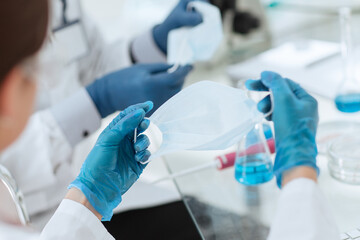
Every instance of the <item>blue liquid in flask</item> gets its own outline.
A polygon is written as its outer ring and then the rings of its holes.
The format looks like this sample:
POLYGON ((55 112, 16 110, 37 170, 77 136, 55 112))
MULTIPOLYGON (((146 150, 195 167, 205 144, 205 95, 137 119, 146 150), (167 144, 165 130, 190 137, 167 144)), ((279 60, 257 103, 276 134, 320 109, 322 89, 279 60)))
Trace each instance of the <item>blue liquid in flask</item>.
POLYGON ((351 113, 360 111, 360 93, 356 93, 352 94, 340 95, 335 98, 335 103, 338 110, 342 112, 351 113))
POLYGON ((235 164, 235 177, 237 181, 245 185, 251 186, 261 184, 270 181, 273 177, 272 164, 268 156, 264 153, 258 153, 260 154, 250 155, 246 156, 237 158, 235 164))

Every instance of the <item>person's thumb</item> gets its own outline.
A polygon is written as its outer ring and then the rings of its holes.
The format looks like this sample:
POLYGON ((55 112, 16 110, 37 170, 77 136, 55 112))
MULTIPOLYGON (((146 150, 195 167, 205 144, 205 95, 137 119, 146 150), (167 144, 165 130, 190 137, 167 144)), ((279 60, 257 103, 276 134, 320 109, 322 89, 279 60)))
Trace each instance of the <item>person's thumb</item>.
POLYGON ((281 75, 278 74, 274 72, 268 71, 266 71, 261 73, 261 81, 273 94, 273 96, 275 101, 283 99, 288 99, 294 96, 294 95, 288 83, 287 79, 282 78, 281 75))
POLYGON ((192 12, 188 12, 184 13, 182 19, 181 17, 181 22, 183 26, 189 26, 191 27, 196 26, 201 23, 203 22, 203 20, 202 16, 199 12, 193 11, 192 12))

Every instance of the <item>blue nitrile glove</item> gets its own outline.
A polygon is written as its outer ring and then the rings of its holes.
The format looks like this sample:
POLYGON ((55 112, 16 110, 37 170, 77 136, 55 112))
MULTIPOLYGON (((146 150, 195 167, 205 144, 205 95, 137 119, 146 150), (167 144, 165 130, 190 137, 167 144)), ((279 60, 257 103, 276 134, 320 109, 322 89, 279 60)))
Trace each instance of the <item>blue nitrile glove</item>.
MULTIPOLYGON (((319 170, 316 164, 317 148, 315 140, 318 121, 318 114, 317 101, 296 83, 288 79, 282 78, 279 74, 271 72, 262 72, 260 80, 248 80, 246 83, 247 88, 251 90, 262 91, 272 91, 274 100, 273 113, 270 117, 274 123, 275 131, 275 140, 277 153, 274 168, 274 173, 277 178, 277 183, 280 188, 282 181, 282 176, 284 172, 298 166, 308 166, 314 168, 318 173, 319 170)), ((266 113, 270 110, 271 106, 270 96, 268 96, 258 103, 259 110, 266 113)))
MULTIPOLYGON (((156 43, 161 50, 167 55, 167 47, 168 35, 171 30, 187 26, 192 27, 202 23, 202 15, 192 9, 188 10, 187 7, 189 3, 197 0, 180 0, 176 7, 172 11, 162 24, 158 25, 153 28, 153 36, 156 43)), ((206 2, 208 0, 201 0, 206 2)))
POLYGON ((78 177, 70 184, 69 189, 75 187, 82 191, 90 203, 102 216, 102 221, 109 221, 113 214, 113 209, 119 205, 122 199, 122 195, 136 182, 146 165, 141 164, 140 162, 146 162, 150 156, 150 152, 147 149, 150 143, 148 138, 144 135, 138 136, 134 145, 134 130, 138 127, 138 133, 145 131, 149 125, 149 120, 144 119, 145 114, 151 110, 153 106, 152 102, 146 102, 144 103, 135 105, 129 107, 118 115, 100 135, 94 147, 83 164, 78 177))
POLYGON ((122 70, 111 73, 97 80, 86 88, 89 94, 96 106, 100 114, 103 118, 116 111, 124 109, 127 106, 140 102, 148 101, 153 101, 155 110, 159 107, 166 101, 181 90, 186 76, 192 70, 192 66, 179 67, 174 73, 168 73, 167 70, 173 66, 165 64, 139 64, 122 70))

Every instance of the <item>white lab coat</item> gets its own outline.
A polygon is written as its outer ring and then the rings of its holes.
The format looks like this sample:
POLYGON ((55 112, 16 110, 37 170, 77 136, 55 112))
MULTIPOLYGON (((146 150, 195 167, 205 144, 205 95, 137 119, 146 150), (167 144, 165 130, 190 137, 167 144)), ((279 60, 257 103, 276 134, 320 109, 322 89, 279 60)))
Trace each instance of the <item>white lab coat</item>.
MULTIPOLYGON (((336 225, 332 217, 324 197, 315 182, 307 179, 297 179, 288 184, 281 193, 277 211, 268 240, 316 240, 320 239, 329 240, 338 240, 339 236, 336 225)), ((0 240, 15 239, 32 240, 39 239, 43 240, 52 239, 75 239, 79 240, 84 239, 113 239, 100 222, 88 209, 80 204, 70 200, 63 200, 54 215, 41 233, 30 232, 24 228, 15 227, 0 223, 0 240)))

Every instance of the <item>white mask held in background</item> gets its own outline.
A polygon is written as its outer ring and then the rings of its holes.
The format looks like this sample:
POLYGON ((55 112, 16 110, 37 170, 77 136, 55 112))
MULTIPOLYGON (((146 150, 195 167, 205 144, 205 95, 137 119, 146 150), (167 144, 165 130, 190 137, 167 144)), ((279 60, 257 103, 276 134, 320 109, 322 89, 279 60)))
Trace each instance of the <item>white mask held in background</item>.
POLYGON ((162 142, 159 149, 151 156, 150 160, 161 156, 168 153, 184 150, 223 150, 237 143, 258 123, 263 119, 263 115, 257 110, 257 104, 252 100, 247 97, 245 91, 214 82, 206 81, 202 81, 188 87, 183 90, 163 104, 150 118, 151 124, 150 128, 154 128, 162 133, 162 142))
POLYGON ((168 64, 174 64, 177 66, 181 65, 192 64, 198 61, 207 61, 211 59, 221 43, 223 36, 222 21, 220 12, 218 8, 208 3, 199 1, 189 2, 188 6, 189 12, 193 9, 201 14, 203 19, 202 23, 194 27, 185 27, 173 30, 169 33, 168 40, 168 64))

